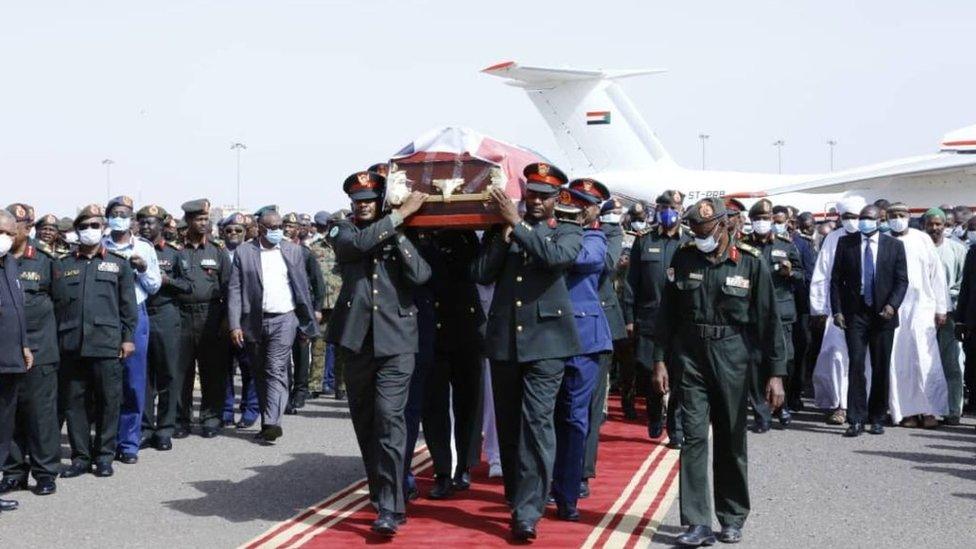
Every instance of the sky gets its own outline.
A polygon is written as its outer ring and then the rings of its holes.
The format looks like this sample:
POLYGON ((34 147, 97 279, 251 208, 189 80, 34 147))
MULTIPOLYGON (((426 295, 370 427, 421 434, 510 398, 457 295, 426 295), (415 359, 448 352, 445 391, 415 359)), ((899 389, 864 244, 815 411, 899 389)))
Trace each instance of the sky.
POLYGON ((783 173, 814 173, 827 171, 829 138, 835 140, 836 169, 936 151, 943 133, 976 122, 976 77, 970 53, 976 2, 966 1, 640 1, 315 1, 19 2, 0 0, 0 202, 27 201, 41 213, 72 215, 79 206, 120 194, 177 211, 183 201, 207 196, 217 206, 237 201, 235 141, 247 144, 241 155, 242 206, 249 209, 276 203, 285 211, 330 211, 348 205, 340 185, 348 174, 387 158, 424 131, 441 125, 461 125, 537 150, 557 164, 562 156, 549 130, 524 93, 478 71, 500 61, 581 68, 668 68, 665 74, 625 80, 621 84, 679 165, 701 167, 700 133, 708 133, 708 169, 776 172, 775 140, 784 139, 783 173), (109 191, 103 159, 111 159, 109 191))

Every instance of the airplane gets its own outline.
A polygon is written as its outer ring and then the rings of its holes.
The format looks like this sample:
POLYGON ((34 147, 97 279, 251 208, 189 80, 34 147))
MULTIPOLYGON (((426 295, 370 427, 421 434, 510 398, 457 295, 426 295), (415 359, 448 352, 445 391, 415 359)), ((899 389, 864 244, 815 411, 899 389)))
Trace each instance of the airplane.
POLYGON ((706 197, 738 198, 747 205, 763 197, 769 197, 774 203, 794 206, 823 219, 844 196, 858 195, 870 202, 880 198, 907 203, 916 213, 923 212, 935 203, 957 205, 971 203, 976 182, 976 124, 946 133, 937 153, 900 159, 826 174, 781 174, 687 169, 676 163, 618 83, 621 79, 667 72, 663 69, 617 70, 591 70, 529 66, 509 61, 483 68, 482 73, 505 79, 506 84, 523 89, 550 127, 574 177, 592 177, 606 184, 623 199, 652 201, 664 189, 677 189, 686 193, 685 200, 689 204, 706 197))

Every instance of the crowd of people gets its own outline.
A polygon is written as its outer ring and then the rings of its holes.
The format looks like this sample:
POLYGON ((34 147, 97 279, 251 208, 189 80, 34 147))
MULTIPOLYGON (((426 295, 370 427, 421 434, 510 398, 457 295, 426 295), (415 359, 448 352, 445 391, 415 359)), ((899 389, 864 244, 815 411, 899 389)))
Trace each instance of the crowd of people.
MULTIPOLYGON (((214 219, 208 199, 185 202, 180 216, 124 196, 81 208, 73 219, 37 215, 30 204, 12 203, 0 215, 0 495, 32 487, 38 496, 56 493, 56 478, 114 475, 113 462, 134 465, 142 449, 171 450, 174 439, 257 426, 256 441, 273 445, 284 435, 283 416, 298 413, 311 398, 347 399, 366 471, 376 533, 393 536, 406 521, 407 502, 420 496, 409 467, 421 426, 434 463, 434 487, 425 497, 442 500, 471 487, 470 469, 487 453, 491 476, 502 476, 515 539, 533 540, 548 504, 560 520, 579 521, 578 500, 589 495, 609 392, 619 392, 625 417, 638 420, 637 400, 645 400, 648 437, 681 451, 681 517, 688 530, 676 540, 689 546, 738 541, 749 509, 745 437, 751 407, 755 434, 770 432, 774 421, 788 427, 808 396, 847 437, 883 433, 886 425, 928 428, 956 424, 976 401, 976 367, 963 369, 961 356, 976 357, 969 325, 976 322, 976 252, 966 252, 976 237, 976 219, 968 208, 940 206, 915 217, 907 205, 847 197, 823 218, 762 198, 747 208, 735 199, 705 198, 686 209, 681 191, 664 191, 654 202, 626 204, 594 178, 569 180, 555 165, 529 164, 520 204, 493 187, 486 205, 501 222, 484 231, 410 228, 406 222, 422 210, 426 195, 415 190, 393 207, 384 207, 387 164, 377 164, 344 180, 352 210, 283 214, 274 206, 214 219), (709 428, 713 430, 715 512, 723 530, 711 530, 712 494, 708 488, 709 428), (71 461, 62 465, 59 433, 66 423, 71 461), (194 389, 200 390, 198 417, 194 419, 194 389)), ((0 498, 0 512, 16 509, 18 502, 0 498)))

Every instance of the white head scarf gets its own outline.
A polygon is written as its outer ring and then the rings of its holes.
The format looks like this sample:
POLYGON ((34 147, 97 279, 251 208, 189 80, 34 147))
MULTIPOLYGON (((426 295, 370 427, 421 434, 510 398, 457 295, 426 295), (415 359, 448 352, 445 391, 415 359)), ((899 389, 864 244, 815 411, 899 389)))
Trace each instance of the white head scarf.
POLYGON ((859 214, 861 211, 867 204, 864 198, 859 196, 845 196, 836 206, 839 216, 847 213, 859 214))

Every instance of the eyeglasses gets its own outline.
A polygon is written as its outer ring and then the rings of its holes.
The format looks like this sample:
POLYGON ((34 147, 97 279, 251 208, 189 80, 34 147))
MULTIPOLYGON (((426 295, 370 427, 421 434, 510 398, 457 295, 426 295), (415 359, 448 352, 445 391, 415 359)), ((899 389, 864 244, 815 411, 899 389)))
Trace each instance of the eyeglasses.
POLYGON ((79 223, 76 227, 77 230, 95 229, 99 229, 99 230, 103 228, 103 224, 99 222, 92 222, 88 223, 79 223))

